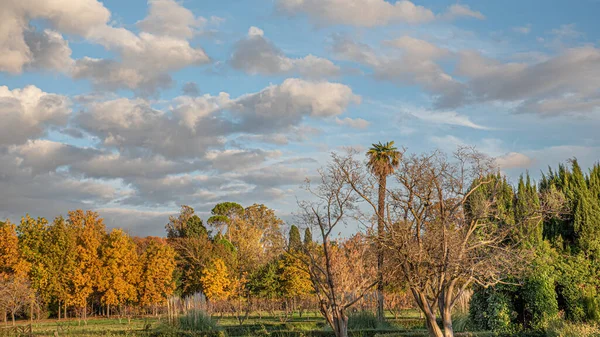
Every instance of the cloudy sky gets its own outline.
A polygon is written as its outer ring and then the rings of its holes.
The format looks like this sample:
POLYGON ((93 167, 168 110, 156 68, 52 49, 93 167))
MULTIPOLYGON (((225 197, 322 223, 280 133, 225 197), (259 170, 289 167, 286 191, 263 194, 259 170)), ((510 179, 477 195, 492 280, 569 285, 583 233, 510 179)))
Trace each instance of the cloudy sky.
POLYGON ((415 153, 439 148, 448 152, 463 144, 472 145, 493 157, 513 181, 525 169, 538 177, 540 170, 576 156, 587 167, 600 159, 600 27, 597 20, 600 0, 417 1, 395 0, 148 0, 0 0, 0 218, 18 219, 26 213, 50 218, 76 208, 99 210, 109 227, 122 227, 137 235, 163 235, 167 217, 185 203, 196 208, 203 218, 218 201, 236 201, 245 205, 264 202, 286 220, 295 209, 300 183, 326 161, 329 153, 349 145, 363 150, 373 142, 393 140, 415 153))

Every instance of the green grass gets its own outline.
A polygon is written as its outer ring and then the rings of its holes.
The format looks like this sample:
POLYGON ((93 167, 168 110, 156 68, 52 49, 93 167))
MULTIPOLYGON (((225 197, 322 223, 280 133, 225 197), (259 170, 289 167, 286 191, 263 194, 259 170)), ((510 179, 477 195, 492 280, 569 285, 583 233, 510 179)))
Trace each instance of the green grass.
MULTIPOLYGON (((197 313, 179 317, 178 322, 175 326, 167 324, 164 318, 160 321, 155 317, 144 319, 121 319, 91 318, 87 320, 87 324, 76 319, 58 321, 54 320, 46 320, 33 323, 33 336, 54 336, 55 332, 60 336, 94 337, 99 336, 145 336, 149 337, 166 336, 221 336, 225 335, 229 337, 248 336, 293 337, 301 336, 308 337, 328 337, 333 334, 327 327, 323 318, 316 312, 306 312, 300 317, 297 313, 284 319, 283 316, 271 316, 265 313, 261 315, 255 314, 248 317, 241 326, 236 318, 230 315, 214 315, 210 317, 197 313)), ((388 316, 388 323, 385 327, 377 326, 373 314, 366 312, 361 312, 350 315, 350 327, 354 332, 350 336, 359 337, 366 337, 373 336, 377 333, 424 331, 422 321, 416 311, 406 311, 395 321, 392 316, 388 316)), ((21 325, 29 323, 21 321, 21 325)), ((0 329, 0 337, 4 336, 0 329)))

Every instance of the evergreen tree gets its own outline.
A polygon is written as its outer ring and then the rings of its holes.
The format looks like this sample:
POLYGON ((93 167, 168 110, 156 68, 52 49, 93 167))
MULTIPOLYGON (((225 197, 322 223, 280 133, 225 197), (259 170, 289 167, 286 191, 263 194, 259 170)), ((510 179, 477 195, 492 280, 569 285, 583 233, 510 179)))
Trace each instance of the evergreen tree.
POLYGON ((292 225, 290 228, 289 234, 288 245, 288 249, 291 251, 297 251, 301 249, 302 247, 302 243, 299 229, 296 225, 292 225))

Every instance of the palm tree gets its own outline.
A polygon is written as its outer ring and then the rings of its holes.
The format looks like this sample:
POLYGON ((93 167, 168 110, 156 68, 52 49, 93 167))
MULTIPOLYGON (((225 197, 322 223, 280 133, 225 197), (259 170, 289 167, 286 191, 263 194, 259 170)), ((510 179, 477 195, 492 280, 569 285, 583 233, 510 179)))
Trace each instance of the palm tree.
POLYGON ((377 250, 377 265, 378 269, 377 282, 377 303, 378 301, 377 317, 379 321, 383 322, 384 318, 383 279, 383 252, 380 242, 383 236, 384 230, 385 202, 386 192, 387 176, 391 175, 399 165, 401 153, 394 145, 393 141, 383 144, 380 142, 377 144, 372 144, 372 148, 369 149, 367 153, 368 161, 367 165, 372 174, 377 177, 379 181, 378 192, 378 202, 377 217, 378 221, 377 230, 378 239, 377 250))

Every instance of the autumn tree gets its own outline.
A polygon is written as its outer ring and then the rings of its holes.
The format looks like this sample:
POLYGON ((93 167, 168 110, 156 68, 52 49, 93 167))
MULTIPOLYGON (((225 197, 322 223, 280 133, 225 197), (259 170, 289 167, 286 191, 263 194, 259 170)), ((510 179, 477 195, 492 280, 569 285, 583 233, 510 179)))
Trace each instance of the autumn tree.
POLYGON ((15 275, 22 277, 26 277, 29 269, 29 265, 23 258, 19 249, 19 239, 17 235, 16 226, 9 221, 0 223, 0 278, 15 275))
POLYGON ((168 296, 172 295, 175 288, 174 273, 176 266, 174 249, 159 239, 150 239, 145 245, 142 250, 139 260, 141 270, 140 281, 138 286, 139 300, 139 304, 146 307, 152 307, 155 314, 157 305, 165 302, 168 296))
POLYGON ((393 141, 384 144, 382 143, 373 144, 371 148, 367 151, 367 156, 368 160, 367 165, 370 171, 378 180, 377 222, 377 233, 378 237, 377 254, 378 281, 377 288, 377 318, 381 323, 384 319, 384 284, 383 271, 384 255, 382 247, 380 243, 383 237, 385 228, 386 199, 387 195, 387 177, 392 174, 398 166, 402 154, 394 145, 393 141))
POLYGON ((85 321, 87 314, 88 301, 90 297, 98 288, 100 282, 102 263, 100 251, 106 234, 104 224, 98 213, 91 211, 76 210, 69 212, 68 220, 70 224, 76 232, 76 242, 75 253, 76 255, 74 273, 71 277, 73 287, 72 300, 72 304, 80 311, 80 315, 85 321))
POLYGON ((48 279, 45 301, 56 301, 58 309, 58 318, 61 319, 61 309, 71 304, 74 290, 72 282, 70 277, 66 277, 74 274, 77 267, 77 231, 71 224, 62 217, 57 217, 48 230, 47 235, 47 240, 44 251, 46 268, 48 272, 48 279))
POLYGON ((352 164, 352 160, 342 161, 335 156, 333 163, 323 169, 319 170, 320 179, 315 187, 309 180, 305 189, 312 195, 312 200, 300 202, 298 216, 301 223, 317 232, 319 236, 319 244, 306 246, 304 250, 306 258, 302 260, 305 264, 309 273, 314 290, 319 302, 319 307, 321 312, 337 337, 348 337, 348 322, 347 309, 362 298, 369 289, 376 285, 376 274, 372 264, 368 263, 366 256, 369 250, 369 243, 360 235, 356 235, 353 239, 346 242, 336 242, 332 237, 337 229, 352 220, 358 211, 356 203, 359 199, 352 186, 345 178, 343 165, 352 164))
POLYGON ((98 290, 101 294, 101 302, 107 306, 107 316, 110 317, 110 310, 111 306, 115 307, 123 304, 137 300, 137 286, 139 282, 140 272, 140 267, 135 244, 131 238, 120 229, 113 229, 106 238, 100 249, 100 256, 102 264, 100 276, 98 284, 98 290))

